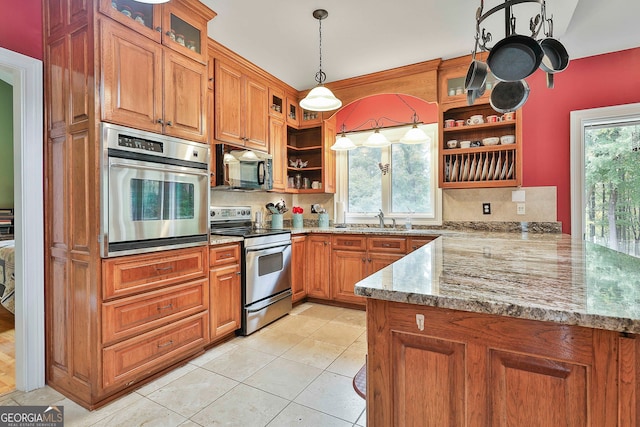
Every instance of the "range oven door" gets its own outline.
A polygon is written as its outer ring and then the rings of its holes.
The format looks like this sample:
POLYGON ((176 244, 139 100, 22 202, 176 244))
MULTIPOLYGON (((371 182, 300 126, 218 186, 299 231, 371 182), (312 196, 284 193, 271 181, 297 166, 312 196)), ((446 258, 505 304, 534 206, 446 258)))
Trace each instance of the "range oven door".
POLYGON ((245 249, 245 278, 244 301, 245 307, 264 299, 280 293, 291 288, 291 243, 280 243, 275 246, 270 246, 245 249))
POLYGON ((120 255, 204 244, 208 241, 208 197, 209 179, 207 171, 188 167, 115 157, 108 157, 108 166, 106 215, 103 219, 104 234, 103 256, 120 255))
POLYGON ((245 248, 245 271, 243 293, 244 302, 243 307, 241 334, 248 335, 285 315, 291 311, 292 307, 291 274, 291 246, 290 239, 286 242, 272 243, 273 244, 245 248))

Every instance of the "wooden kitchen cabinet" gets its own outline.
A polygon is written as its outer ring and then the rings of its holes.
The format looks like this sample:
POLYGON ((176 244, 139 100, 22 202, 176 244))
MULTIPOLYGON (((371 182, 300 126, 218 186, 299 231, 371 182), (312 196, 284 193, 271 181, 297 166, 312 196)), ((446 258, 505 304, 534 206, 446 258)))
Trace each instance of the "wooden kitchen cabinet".
POLYGON ((272 171, 273 191, 284 192, 287 188, 287 176, 285 172, 287 163, 287 151, 286 147, 287 134, 286 125, 283 119, 274 116, 269 118, 269 152, 272 156, 272 171))
POLYGON ((241 327, 241 309, 242 305, 241 292, 240 243, 235 243, 228 245, 215 246, 210 249, 209 263, 211 268, 209 273, 210 291, 210 341, 213 342, 231 334, 241 327))
MULTIPOLYGON (((619 338, 616 332, 491 315, 368 299, 367 304, 368 359, 367 368, 367 425, 374 427, 395 425, 446 426, 512 426, 519 425, 554 426, 604 426, 635 425, 617 421, 619 417, 634 421, 627 404, 617 408, 618 372, 633 372, 616 368, 619 338), (416 320, 417 315, 424 315, 424 329, 420 329, 416 320)), ((629 357, 634 354, 634 342, 625 342, 629 357)))
POLYGON ((330 287, 331 265, 331 235, 317 234, 312 234, 307 237, 307 245, 306 249, 307 253, 306 264, 306 289, 308 297, 317 298, 327 300, 331 297, 330 287))
POLYGON ((300 108, 297 99, 296 95, 288 93, 286 96, 286 120, 288 125, 298 129, 299 126, 300 108))
POLYGON ((198 2, 176 0, 160 5, 154 5, 131 0, 99 0, 99 11, 114 20, 141 34, 157 43, 160 43, 184 55, 202 63, 206 63, 207 29, 207 23, 216 16, 215 12, 198 2))
POLYGON ((250 149, 256 149, 264 152, 268 152, 268 88, 266 83, 234 61, 215 58, 215 137, 217 141, 223 142, 250 149))
POLYGON ((335 118, 324 122, 322 126, 318 126, 298 129, 287 127, 286 152, 287 161, 285 167, 287 179, 299 175, 302 183, 306 177, 309 184, 308 188, 299 188, 287 186, 287 192, 300 193, 335 193, 335 167, 335 152, 329 148, 335 141, 335 118), (312 182, 319 182, 320 188, 312 188, 312 182), (298 166, 297 160, 307 164, 303 167, 298 166))
POLYGON ((331 286, 332 291, 331 296, 333 300, 361 305, 365 305, 365 298, 354 294, 355 284, 366 277, 391 264, 406 255, 406 238, 384 237, 380 236, 370 237, 355 235, 334 235, 332 239, 331 286))
MULTIPOLYGON (((514 120, 506 120, 493 123, 483 123, 470 125, 465 122, 473 115, 481 115, 486 122, 487 115, 503 116, 493 110, 489 103, 491 88, 487 89, 482 97, 478 98, 473 105, 468 105, 466 92, 458 93, 464 86, 467 70, 471 61, 471 56, 465 56, 441 62, 439 69, 439 98, 440 102, 439 137, 439 187, 444 188, 484 188, 521 186, 522 180, 522 110, 516 111, 514 120), (489 137, 499 137, 512 134, 515 138, 515 143, 484 146, 482 140, 489 137), (445 120, 463 121, 465 125, 445 127, 445 120), (468 141, 479 146, 460 148, 460 141, 468 141), (451 140, 458 141, 457 147, 449 148, 446 143, 451 140)), ((491 86, 497 82, 489 72, 487 83, 491 86)), ((479 60, 486 60, 486 53, 481 53, 479 60)))
POLYGON ((209 337, 209 311, 207 247, 182 249, 122 257, 101 259, 100 214, 101 210, 100 181, 99 123, 104 121, 158 133, 172 133, 156 121, 165 119, 167 97, 174 98, 176 110, 171 120, 181 137, 206 142, 203 98, 192 93, 200 86, 205 64, 193 59, 193 51, 175 50, 162 42, 155 25, 162 27, 162 10, 189 9, 187 22, 214 17, 214 12, 197 0, 172 0, 170 7, 145 5, 129 0, 116 0, 116 4, 133 6, 148 12, 143 24, 112 8, 110 1, 59 0, 43 2, 43 64, 46 158, 44 167, 46 187, 44 201, 48 213, 45 223, 45 285, 46 383, 84 407, 95 409, 203 351, 209 337))
POLYGON ((286 105, 286 101, 284 89, 271 85, 269 87, 269 115, 285 121, 286 105))
POLYGON ((292 238, 291 272, 292 298, 292 302, 294 303, 303 299, 307 296, 305 285, 305 278, 307 259, 307 252, 306 248, 307 242, 307 237, 304 235, 294 235, 292 238))
POLYGON ((107 19, 101 19, 99 23, 101 37, 101 72, 103 85, 102 112, 102 120, 136 128, 201 142, 207 142, 206 123, 207 79, 206 66, 174 52, 122 26, 107 19))
POLYGON ((421 247, 435 239, 438 236, 416 236, 407 238, 407 252, 409 253, 421 247))

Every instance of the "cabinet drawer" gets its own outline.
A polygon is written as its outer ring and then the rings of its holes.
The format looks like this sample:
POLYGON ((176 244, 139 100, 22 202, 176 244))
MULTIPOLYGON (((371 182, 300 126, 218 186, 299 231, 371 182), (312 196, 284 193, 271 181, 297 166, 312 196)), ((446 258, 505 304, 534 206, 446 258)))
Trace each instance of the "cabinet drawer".
POLYGON ((400 238, 378 237, 373 237, 368 239, 368 250, 373 252, 394 253, 400 253, 402 254, 406 253, 407 244, 406 243, 406 238, 402 237, 400 238))
POLYGON ((333 239, 332 244, 333 249, 350 250, 357 250, 362 251, 366 250, 366 237, 354 236, 346 235, 348 236, 335 236, 335 235, 331 238, 333 239))
POLYGON ((209 255, 209 267, 214 268, 221 265, 225 265, 229 264, 238 263, 240 258, 240 244, 234 244, 232 245, 218 246, 210 248, 209 255))
POLYGON ((102 306, 103 344, 109 344, 153 329, 181 318, 203 311, 208 308, 209 294, 209 287, 206 278, 195 281, 134 296, 128 297, 105 303, 102 306))
POLYGON ((206 277, 208 272, 207 259, 207 245, 196 248, 159 252, 151 254, 130 256, 105 260, 103 262, 103 289, 104 299, 134 294, 185 281, 206 277))
POLYGON ((208 314, 204 312, 160 328, 150 332, 103 349, 103 385, 105 389, 116 385, 120 386, 133 384, 134 382, 162 369, 203 348, 208 334, 208 314))
POLYGON ((435 239, 438 236, 422 236, 418 237, 412 237, 408 239, 408 246, 409 250, 407 251, 411 252, 421 247, 435 239))

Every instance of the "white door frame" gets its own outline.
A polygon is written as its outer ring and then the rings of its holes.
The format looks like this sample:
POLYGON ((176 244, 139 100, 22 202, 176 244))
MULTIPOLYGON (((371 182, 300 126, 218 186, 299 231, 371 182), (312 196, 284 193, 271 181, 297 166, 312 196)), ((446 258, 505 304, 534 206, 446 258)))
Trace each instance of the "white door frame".
POLYGON ((640 103, 627 104, 583 110, 571 111, 570 114, 571 131, 570 135, 571 149, 571 235, 576 238, 584 239, 583 222, 583 218, 585 210, 584 191, 584 127, 590 125, 596 125, 614 121, 623 122, 629 120, 633 117, 637 118, 640 113, 640 103))
POLYGON ((44 169, 43 96, 43 62, 38 60, 0 47, 0 78, 13 85, 13 124, 14 136, 13 147, 14 171, 15 249, 15 289, 16 389, 24 391, 28 391, 45 386, 45 325, 44 294, 44 188, 43 173, 44 169))

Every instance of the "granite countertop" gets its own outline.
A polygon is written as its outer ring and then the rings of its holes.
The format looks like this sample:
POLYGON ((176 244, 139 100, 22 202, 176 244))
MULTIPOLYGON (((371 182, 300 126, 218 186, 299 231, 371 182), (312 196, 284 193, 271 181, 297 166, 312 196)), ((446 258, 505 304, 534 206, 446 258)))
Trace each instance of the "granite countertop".
POLYGON ((242 242, 244 237, 232 236, 210 235, 210 240, 209 244, 212 245, 218 245, 231 243, 238 242, 242 242))
POLYGON ((619 253, 597 245, 560 234, 467 232, 438 232, 442 236, 356 284, 355 293, 362 296, 384 300, 566 324, 640 334, 640 259, 619 253))

